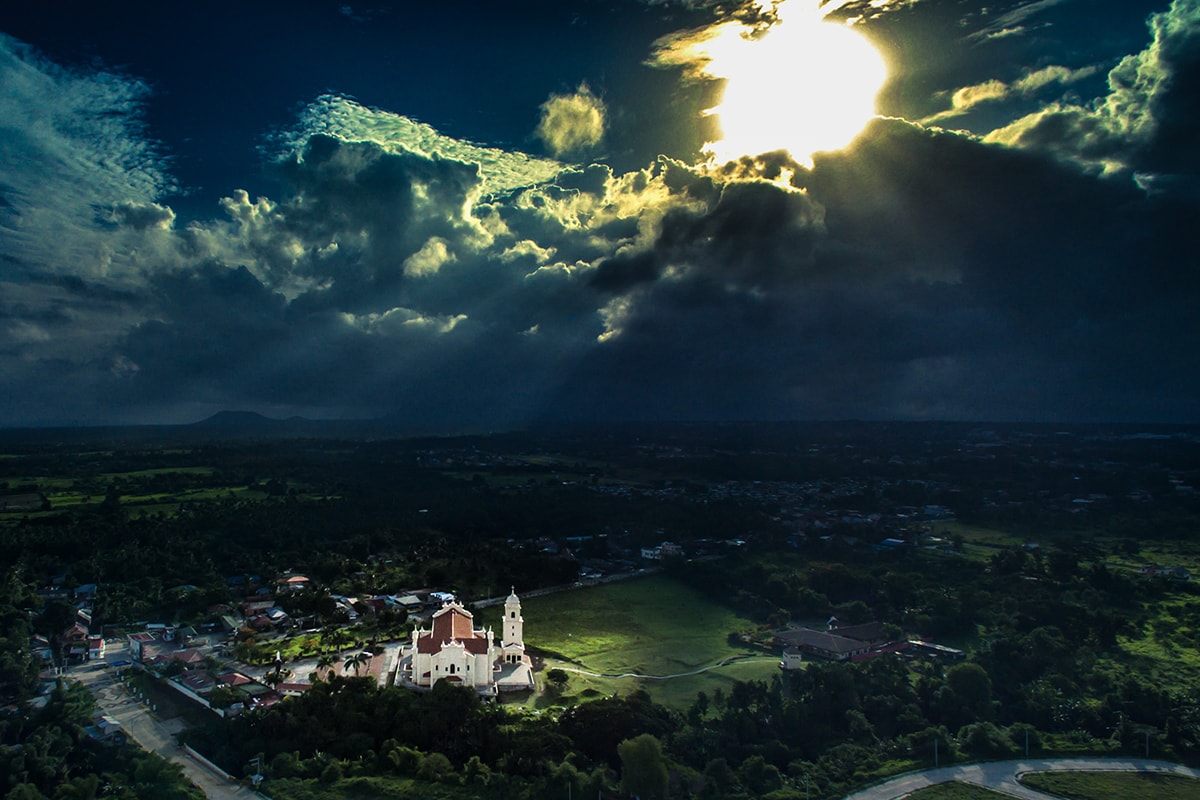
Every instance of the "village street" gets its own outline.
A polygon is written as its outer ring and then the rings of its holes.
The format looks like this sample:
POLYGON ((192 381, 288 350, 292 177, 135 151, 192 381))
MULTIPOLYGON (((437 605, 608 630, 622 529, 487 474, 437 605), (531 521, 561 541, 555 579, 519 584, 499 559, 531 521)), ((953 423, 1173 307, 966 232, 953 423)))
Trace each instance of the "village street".
POLYGON ((207 797, 219 800, 248 800, 261 796, 219 775, 189 755, 173 738, 177 730, 172 730, 158 720, 120 684, 114 669, 101 665, 86 665, 69 670, 68 677, 91 689, 100 710, 120 723, 124 731, 145 750, 154 752, 181 766, 188 779, 202 789, 207 797))
POLYGON ((1049 771, 1157 771, 1200 779, 1200 770, 1168 762, 1140 759, 1068 758, 1064 759, 1026 759, 952 766, 901 776, 847 796, 844 800, 896 800, 920 789, 948 781, 957 781, 975 784, 1026 800, 1054 800, 1053 796, 1029 788, 1021 784, 1018 779, 1023 773, 1049 771))

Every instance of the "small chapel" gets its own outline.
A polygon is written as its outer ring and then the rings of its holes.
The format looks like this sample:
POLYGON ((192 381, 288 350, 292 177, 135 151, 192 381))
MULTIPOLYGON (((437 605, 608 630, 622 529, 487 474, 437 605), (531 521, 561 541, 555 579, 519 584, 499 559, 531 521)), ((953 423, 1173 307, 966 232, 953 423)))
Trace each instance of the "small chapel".
POLYGON ((414 628, 405 678, 417 687, 431 687, 440 680, 468 686, 483 694, 532 689, 534 685, 532 662, 525 652, 520 599, 513 590, 505 600, 501 641, 497 642, 494 631, 490 626, 485 630, 475 628, 473 615, 457 602, 449 602, 433 615, 430 629, 414 628))

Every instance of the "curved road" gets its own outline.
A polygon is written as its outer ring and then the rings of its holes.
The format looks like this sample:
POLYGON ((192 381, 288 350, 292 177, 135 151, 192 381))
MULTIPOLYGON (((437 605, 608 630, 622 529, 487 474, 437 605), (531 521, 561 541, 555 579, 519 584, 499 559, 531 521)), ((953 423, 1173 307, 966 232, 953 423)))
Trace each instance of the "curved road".
POLYGON ((1122 758, 1059 758, 1055 759, 1027 759, 985 763, 958 765, 901 776, 847 796, 844 800, 898 800, 917 790, 948 781, 970 783, 1026 800, 1058 800, 1055 796, 1036 791, 1021 784, 1018 779, 1020 775, 1030 772, 1065 771, 1083 771, 1160 772, 1200 779, 1200 770, 1164 761, 1122 758))

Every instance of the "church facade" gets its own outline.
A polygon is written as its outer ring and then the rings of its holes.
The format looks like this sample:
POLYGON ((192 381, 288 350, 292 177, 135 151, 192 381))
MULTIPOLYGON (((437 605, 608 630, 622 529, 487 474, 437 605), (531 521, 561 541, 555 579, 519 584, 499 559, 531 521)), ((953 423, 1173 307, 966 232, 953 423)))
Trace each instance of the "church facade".
POLYGON ((492 628, 475 629, 473 615, 457 602, 450 602, 432 616, 430 629, 414 628, 403 678, 416 687, 429 688, 441 680, 471 687, 482 694, 533 689, 533 674, 531 661, 525 652, 520 599, 513 591, 504 602, 502 636, 498 642, 492 628))

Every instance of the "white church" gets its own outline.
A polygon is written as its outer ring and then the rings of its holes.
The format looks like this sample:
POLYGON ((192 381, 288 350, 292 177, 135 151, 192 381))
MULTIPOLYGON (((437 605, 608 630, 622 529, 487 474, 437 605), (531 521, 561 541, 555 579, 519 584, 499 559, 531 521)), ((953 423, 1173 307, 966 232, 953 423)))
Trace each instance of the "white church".
POLYGON ((428 688, 443 680, 471 687, 482 694, 533 689, 534 681, 531 660, 525 653, 520 600, 513 590, 504 603, 503 638, 498 643, 491 627, 485 630, 474 628, 473 615, 457 602, 449 602, 433 615, 430 629, 415 628, 400 667, 402 680, 417 687, 428 688))

